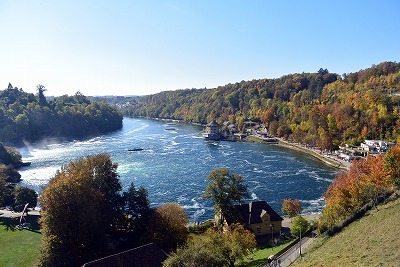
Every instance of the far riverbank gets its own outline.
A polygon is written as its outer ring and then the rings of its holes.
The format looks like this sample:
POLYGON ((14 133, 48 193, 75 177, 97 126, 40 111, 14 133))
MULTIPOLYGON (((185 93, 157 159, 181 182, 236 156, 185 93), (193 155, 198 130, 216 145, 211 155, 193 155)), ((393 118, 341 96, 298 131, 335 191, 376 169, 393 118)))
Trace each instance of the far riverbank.
POLYGON ((282 146, 309 154, 319 159, 327 164, 340 169, 349 170, 351 165, 351 163, 346 161, 335 158, 326 154, 324 154, 320 151, 319 150, 304 146, 300 144, 288 142, 280 138, 277 138, 279 142, 277 143, 281 146, 282 146))
POLYGON ((242 139, 246 142, 257 142, 265 144, 275 144, 287 148, 302 152, 312 156, 331 166, 339 169, 348 170, 350 169, 351 163, 347 161, 342 160, 332 155, 322 153, 322 151, 303 145, 299 143, 295 143, 287 141, 281 138, 273 137, 277 142, 266 141, 266 140, 255 135, 248 135, 246 138, 242 139))

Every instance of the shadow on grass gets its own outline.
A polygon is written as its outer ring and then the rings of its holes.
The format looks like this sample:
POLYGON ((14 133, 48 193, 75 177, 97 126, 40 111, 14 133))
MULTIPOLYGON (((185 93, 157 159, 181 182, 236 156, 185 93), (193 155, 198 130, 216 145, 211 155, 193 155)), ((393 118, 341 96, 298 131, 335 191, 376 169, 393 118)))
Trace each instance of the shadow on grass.
POLYGON ((0 227, 5 227, 3 228, 7 231, 14 231, 16 230, 15 225, 16 227, 15 220, 16 219, 8 218, 0 218, 0 227))
POLYGON ((242 265, 242 266, 251 267, 258 267, 262 265, 263 264, 265 264, 266 260, 267 259, 257 259, 259 260, 254 260, 250 262, 245 264, 246 265, 242 265))
MULTIPOLYGON (((0 218, 0 227, 5 227, 3 228, 7 231, 11 231, 22 230, 17 227, 19 224, 19 218, 0 218)), ((40 230, 40 226, 38 222, 39 217, 30 215, 25 217, 26 221, 26 223, 30 226, 22 229, 41 234, 40 230)))

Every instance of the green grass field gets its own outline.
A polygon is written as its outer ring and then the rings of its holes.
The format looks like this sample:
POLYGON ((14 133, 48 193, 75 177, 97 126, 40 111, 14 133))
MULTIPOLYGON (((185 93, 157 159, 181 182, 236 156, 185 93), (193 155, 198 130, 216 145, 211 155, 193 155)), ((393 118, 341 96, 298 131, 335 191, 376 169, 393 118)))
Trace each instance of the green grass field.
POLYGON ((268 257, 275 254, 281 250, 285 248, 293 242, 294 241, 290 241, 285 243, 278 246, 273 247, 266 247, 258 249, 255 253, 251 254, 248 258, 244 260, 244 264, 243 265, 247 267, 257 267, 265 263, 268 257))
POLYGON ((400 205, 400 198, 389 203, 379 206, 379 211, 375 209, 370 211, 366 216, 344 228, 341 232, 332 237, 320 238, 312 244, 309 251, 305 253, 303 258, 298 260, 291 266, 295 267, 312 266, 400 266, 400 205))
POLYGON ((29 216, 28 220, 31 224, 31 230, 24 229, 20 231, 14 227, 20 222, 16 219, 0 218, 0 266, 4 267, 9 266, 15 267, 19 266, 24 267, 37 266, 40 252, 41 236, 38 225, 36 221, 37 217, 35 216, 29 216))

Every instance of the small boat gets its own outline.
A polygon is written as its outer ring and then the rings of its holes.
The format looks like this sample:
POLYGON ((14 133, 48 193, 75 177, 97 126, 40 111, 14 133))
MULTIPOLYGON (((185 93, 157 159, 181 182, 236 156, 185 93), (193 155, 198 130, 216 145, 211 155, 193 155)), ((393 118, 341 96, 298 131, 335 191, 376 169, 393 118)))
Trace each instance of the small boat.
POLYGON ((176 128, 165 128, 165 130, 176 130, 176 128))
POLYGON ((132 149, 128 149, 128 152, 141 151, 143 151, 143 148, 136 148, 132 149))

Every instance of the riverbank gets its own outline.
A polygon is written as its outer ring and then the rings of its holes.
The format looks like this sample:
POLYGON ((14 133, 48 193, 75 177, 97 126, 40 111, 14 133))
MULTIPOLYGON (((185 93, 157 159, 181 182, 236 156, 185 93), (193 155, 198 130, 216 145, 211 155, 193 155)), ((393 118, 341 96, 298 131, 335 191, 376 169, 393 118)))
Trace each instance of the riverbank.
POLYGON ((308 147, 302 145, 297 143, 293 143, 286 141, 282 139, 278 139, 279 141, 279 145, 289 148, 304 152, 315 157, 324 162, 327 164, 340 169, 348 170, 350 169, 351 163, 334 157, 327 154, 324 154, 320 151, 319 150, 308 147))
POLYGON ((347 161, 342 160, 332 155, 322 153, 320 150, 314 149, 301 144, 297 143, 290 142, 276 137, 272 138, 277 141, 273 142, 271 141, 272 139, 268 139, 268 141, 255 135, 249 135, 241 141, 251 142, 256 143, 254 142, 265 144, 276 144, 283 147, 296 150, 310 155, 316 158, 333 167, 345 170, 349 170, 351 163, 347 161))

